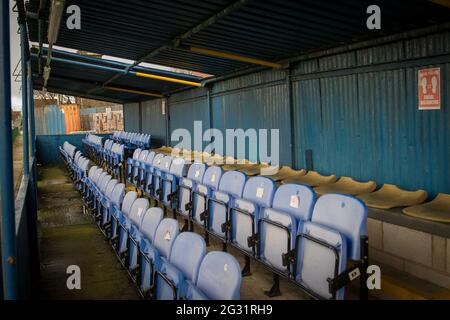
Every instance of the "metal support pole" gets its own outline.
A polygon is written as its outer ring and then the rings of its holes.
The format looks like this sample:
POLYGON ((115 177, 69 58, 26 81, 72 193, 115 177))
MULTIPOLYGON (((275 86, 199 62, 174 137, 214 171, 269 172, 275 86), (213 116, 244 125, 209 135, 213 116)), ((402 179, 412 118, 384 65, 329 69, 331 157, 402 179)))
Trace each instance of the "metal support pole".
POLYGON ((29 115, 29 120, 30 142, 30 156, 35 159, 36 156, 35 151, 36 153, 35 142, 36 137, 35 134, 35 123, 34 108, 34 104, 33 83, 31 73, 31 60, 29 60, 28 63, 28 72, 29 70, 28 77, 28 103, 29 109, 28 107, 29 115))
POLYGON ((30 171, 29 166, 29 150, 28 115, 28 81, 27 77, 28 73, 27 66, 28 66, 27 55, 27 48, 26 41, 27 43, 26 30, 26 25, 21 23, 20 28, 21 50, 22 81, 22 123, 23 155, 23 160, 24 176, 28 176, 30 171))
POLYGON ((11 114, 11 87, 10 78, 11 74, 10 65, 10 37, 9 0, 1 0, 0 12, 1 16, 0 20, 2 24, 0 32, 1 47, 0 48, 0 62, 3 66, 0 70, 0 84, 2 87, 2 93, 0 96, 0 166, 1 216, 2 220, 1 227, 2 264, 3 276, 4 299, 13 300, 17 298, 17 264, 15 240, 15 219, 13 179, 12 145, 11 114))
POLYGON ((288 102, 290 117, 290 127, 291 139, 290 143, 291 151, 291 163, 293 168, 296 168, 297 164, 296 144, 295 119, 295 113, 293 99, 292 81, 291 66, 289 65, 286 76, 286 84, 288 96, 288 102))

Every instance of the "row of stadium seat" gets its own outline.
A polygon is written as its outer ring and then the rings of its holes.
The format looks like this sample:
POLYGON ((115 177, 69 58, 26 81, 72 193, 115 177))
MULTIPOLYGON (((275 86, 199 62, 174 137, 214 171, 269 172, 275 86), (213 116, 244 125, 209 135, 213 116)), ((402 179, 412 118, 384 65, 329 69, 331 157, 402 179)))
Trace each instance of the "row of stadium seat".
POLYGON ((133 149, 136 148, 150 148, 151 139, 151 135, 150 134, 138 133, 126 132, 120 131, 122 132, 114 132, 112 136, 112 139, 116 142, 122 143, 131 148, 134 147, 133 149))
POLYGON ((206 253, 206 243, 202 237, 192 232, 179 233, 178 221, 171 218, 163 218, 163 210, 158 207, 149 208, 150 202, 144 198, 138 198, 136 191, 131 191, 125 194, 125 185, 114 179, 99 167, 93 166, 84 182, 84 198, 86 206, 95 218, 106 237, 111 240, 111 244, 122 264, 127 270, 143 296, 158 299, 239 299, 240 295, 241 276, 239 264, 233 256, 223 252, 212 252, 206 253))
POLYGON ((117 143, 110 139, 108 139, 103 143, 101 137, 90 134, 88 134, 84 140, 83 138, 83 146, 86 153, 97 165, 103 167, 115 178, 121 180, 122 178, 122 172, 123 162, 125 155, 125 145, 123 144, 117 143))
MULTIPOLYGON (((348 274, 358 268, 362 276, 364 268, 367 264, 367 243, 366 230, 367 208, 357 199, 349 196, 333 194, 323 196, 316 202, 315 192, 307 186, 295 184, 282 185, 277 189, 272 180, 264 177, 255 177, 247 178, 243 173, 235 171, 224 171, 218 166, 207 166, 201 163, 195 163, 188 167, 183 158, 168 156, 145 150, 136 150, 140 155, 127 160, 127 182, 132 183, 139 192, 155 200, 165 208, 186 219, 186 224, 182 231, 189 230, 193 231, 193 223, 205 228, 205 240, 210 233, 223 241, 225 251, 228 244, 234 246, 246 255, 246 266, 243 271, 244 276, 249 273, 249 257, 254 257, 274 272, 274 286, 266 293, 270 296, 279 295, 278 275, 282 275, 296 283, 312 296, 318 298, 343 298, 344 292, 343 287, 348 281, 348 274), (352 266, 346 270, 347 260, 352 260, 352 266), (337 258, 331 263, 333 255, 337 258)), ((101 221, 100 226, 106 227, 123 263, 127 248, 129 230, 114 212, 104 197, 95 198, 102 194, 107 194, 106 198, 114 198, 107 174, 100 169, 92 167, 85 184, 89 186, 90 181, 99 181, 98 186, 87 192, 88 196, 86 200, 101 221), (126 236, 121 236, 125 232, 126 236)), ((116 207, 121 203, 116 191, 116 207)), ((124 216, 129 217, 125 205, 124 216)))
POLYGON ((83 177, 84 178, 92 164, 92 163, 88 158, 84 157, 80 151, 76 149, 76 147, 68 142, 64 142, 63 147, 60 146, 59 149, 60 154, 69 172, 70 176, 74 182, 75 186, 78 190, 81 190, 81 185, 83 177))
POLYGON ((183 230, 193 231, 194 224, 204 228, 206 243, 210 234, 223 241, 225 251, 227 245, 232 245, 245 254, 246 260, 243 275, 250 274, 250 257, 257 259, 274 272, 274 283, 272 289, 266 293, 270 296, 279 295, 279 274, 295 282, 314 298, 343 298, 345 285, 349 282, 348 274, 358 268, 363 284, 361 295, 366 296, 364 276, 368 260, 366 228, 367 220, 367 207, 358 199, 348 195, 334 194, 325 195, 316 200, 316 194, 310 187, 298 184, 287 184, 277 187, 271 179, 259 176, 249 178, 240 171, 224 171, 218 166, 207 167, 205 163, 194 163, 188 167, 184 158, 161 154, 151 151, 137 149, 127 161, 127 182, 145 195, 155 200, 166 209, 184 218, 186 222, 183 230), (346 269, 348 260, 352 261, 351 269, 346 269))

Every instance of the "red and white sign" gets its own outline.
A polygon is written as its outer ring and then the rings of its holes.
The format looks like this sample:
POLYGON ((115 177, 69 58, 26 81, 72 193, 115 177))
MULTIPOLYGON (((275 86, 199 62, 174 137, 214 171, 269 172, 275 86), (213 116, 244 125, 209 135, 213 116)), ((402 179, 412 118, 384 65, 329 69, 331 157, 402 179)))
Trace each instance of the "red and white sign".
POLYGON ((419 102, 418 105, 419 110, 433 110, 440 109, 441 106, 440 81, 441 83, 440 68, 428 68, 426 69, 422 69, 418 71, 418 98, 419 102))

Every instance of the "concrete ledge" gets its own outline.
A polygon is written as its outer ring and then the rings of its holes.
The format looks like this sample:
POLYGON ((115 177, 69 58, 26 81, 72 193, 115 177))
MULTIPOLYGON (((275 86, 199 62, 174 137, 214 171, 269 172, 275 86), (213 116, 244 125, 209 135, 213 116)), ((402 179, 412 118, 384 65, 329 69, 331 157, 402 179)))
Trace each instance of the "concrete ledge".
POLYGON ((369 217, 373 219, 378 220, 396 225, 423 232, 439 236, 446 238, 450 238, 450 224, 436 222, 425 220, 420 219, 409 216, 402 213, 402 208, 399 208, 388 210, 372 208, 369 208, 368 213, 369 217))

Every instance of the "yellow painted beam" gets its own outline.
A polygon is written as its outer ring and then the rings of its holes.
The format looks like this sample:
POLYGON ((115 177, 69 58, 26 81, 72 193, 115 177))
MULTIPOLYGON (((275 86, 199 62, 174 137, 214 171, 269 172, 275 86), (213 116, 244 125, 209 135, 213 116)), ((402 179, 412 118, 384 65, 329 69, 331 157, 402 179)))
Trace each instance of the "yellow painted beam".
POLYGON ((228 53, 223 52, 209 49, 196 47, 190 47, 190 51, 196 53, 211 56, 238 61, 246 63, 255 64, 269 67, 274 68, 281 68, 282 66, 281 64, 275 63, 268 61, 249 57, 228 53))
POLYGON ((450 0, 431 0, 431 2, 433 2, 439 5, 444 6, 450 8, 450 0))
POLYGON ((141 91, 129 89, 122 88, 109 86, 105 86, 102 88, 109 90, 121 92, 126 92, 149 96, 156 97, 161 97, 159 98, 165 97, 161 94, 153 93, 141 91))
POLYGON ((180 79, 168 77, 145 73, 139 72, 135 72, 136 76, 141 77, 147 78, 164 81, 176 83, 184 84, 197 87, 203 86, 198 82, 194 82, 180 79))

